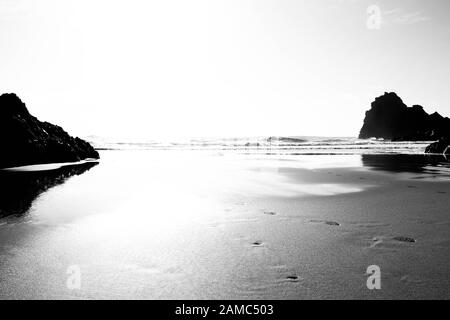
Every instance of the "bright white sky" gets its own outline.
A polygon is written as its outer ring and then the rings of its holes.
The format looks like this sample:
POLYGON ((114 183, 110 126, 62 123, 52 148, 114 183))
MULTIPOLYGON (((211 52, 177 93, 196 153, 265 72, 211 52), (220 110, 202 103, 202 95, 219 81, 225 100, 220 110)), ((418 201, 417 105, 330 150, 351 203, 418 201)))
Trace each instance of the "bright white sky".
POLYGON ((386 91, 396 91, 407 104, 423 104, 428 112, 437 111, 450 117, 450 22, 450 1, 446 0, 368 0, 273 0, 148 1, 126 0, 0 0, 0 92, 16 92, 38 118, 61 125, 72 134, 148 138, 179 136, 221 136, 294 135, 356 136, 372 99, 386 91), (374 4, 379 6, 382 16, 380 29, 369 29, 367 8, 374 4))

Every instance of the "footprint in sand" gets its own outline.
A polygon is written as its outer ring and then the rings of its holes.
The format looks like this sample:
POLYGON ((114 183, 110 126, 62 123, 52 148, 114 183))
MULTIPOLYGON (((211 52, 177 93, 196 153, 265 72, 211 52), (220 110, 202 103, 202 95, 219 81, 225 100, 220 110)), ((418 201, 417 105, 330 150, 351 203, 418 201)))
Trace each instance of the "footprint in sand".
POLYGON ((302 281, 303 279, 298 276, 295 271, 288 267, 288 266, 281 264, 282 265, 277 265, 270 267, 273 268, 278 273, 279 277, 277 277, 280 281, 285 282, 292 282, 296 283, 302 281))
POLYGON ((393 239, 397 241, 410 243, 414 243, 417 241, 414 238, 402 236, 397 236, 393 238, 393 239))
POLYGON ((252 243, 252 245, 256 247, 262 246, 263 244, 263 242, 259 240, 252 243))
POLYGON ((286 277, 287 280, 291 282, 297 282, 299 281, 299 277, 295 275, 290 275, 286 277))
POLYGON ((333 226, 340 226, 340 224, 339 223, 334 221, 320 220, 312 220, 309 222, 317 223, 321 223, 333 226))
POLYGON ((372 248, 373 248, 382 243, 383 243, 383 240, 380 238, 375 237, 371 239, 371 243, 372 242, 370 246, 372 248))

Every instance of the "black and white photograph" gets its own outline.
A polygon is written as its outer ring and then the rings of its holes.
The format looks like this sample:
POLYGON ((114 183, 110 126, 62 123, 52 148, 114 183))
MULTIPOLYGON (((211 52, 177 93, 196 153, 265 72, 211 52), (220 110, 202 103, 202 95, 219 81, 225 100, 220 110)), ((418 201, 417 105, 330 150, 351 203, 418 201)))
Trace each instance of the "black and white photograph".
POLYGON ((109 300, 172 301, 171 315, 183 319, 233 315, 276 316, 276 306, 269 301, 340 300, 450 300, 450 0, 435 0, 0 0, 0 300, 109 300), (214 307, 204 301, 220 301, 214 307))

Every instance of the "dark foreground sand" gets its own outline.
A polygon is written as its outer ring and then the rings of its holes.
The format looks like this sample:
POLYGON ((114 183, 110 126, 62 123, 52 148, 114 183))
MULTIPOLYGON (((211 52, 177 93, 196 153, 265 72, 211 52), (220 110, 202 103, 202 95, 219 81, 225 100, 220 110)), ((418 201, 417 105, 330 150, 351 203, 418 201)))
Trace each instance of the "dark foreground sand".
MULTIPOLYGON (((77 298, 204 299, 371 299, 450 298, 450 166, 441 159, 430 159, 423 156, 349 155, 345 156, 212 154, 199 151, 104 151, 102 163, 49 189, 33 193, 31 208, 0 219, 0 298, 77 298), (381 269, 381 290, 368 290, 366 268, 375 264, 381 269), (72 288, 66 284, 74 267, 81 272, 80 288, 72 288)), ((1 208, 11 207, 11 203, 2 198, 1 208)))

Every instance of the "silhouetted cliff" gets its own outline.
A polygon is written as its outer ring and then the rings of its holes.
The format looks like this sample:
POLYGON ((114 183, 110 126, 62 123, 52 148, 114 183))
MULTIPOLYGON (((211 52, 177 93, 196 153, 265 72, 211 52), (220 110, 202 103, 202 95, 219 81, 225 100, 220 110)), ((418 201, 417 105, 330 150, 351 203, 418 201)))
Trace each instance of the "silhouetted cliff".
POLYGON ((74 162, 89 158, 99 159, 99 153, 87 142, 79 138, 73 138, 60 127, 49 123, 40 121, 29 113, 24 103, 14 94, 2 94, 0 98, 0 168, 11 167, 34 164, 38 164, 62 162, 74 162))
POLYGON ((371 109, 367 111, 363 126, 360 132, 359 138, 365 139, 374 137, 392 140, 419 141, 428 141, 437 140, 446 137, 450 137, 450 119, 443 117, 436 112, 430 115, 424 111, 422 106, 416 105, 409 107, 406 106, 396 93, 390 92, 376 98, 371 105, 371 109))

